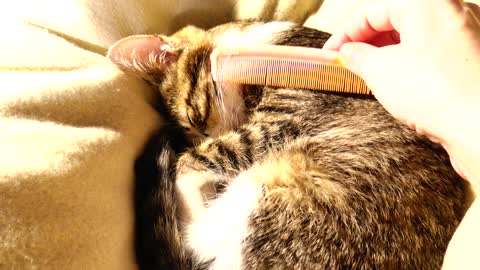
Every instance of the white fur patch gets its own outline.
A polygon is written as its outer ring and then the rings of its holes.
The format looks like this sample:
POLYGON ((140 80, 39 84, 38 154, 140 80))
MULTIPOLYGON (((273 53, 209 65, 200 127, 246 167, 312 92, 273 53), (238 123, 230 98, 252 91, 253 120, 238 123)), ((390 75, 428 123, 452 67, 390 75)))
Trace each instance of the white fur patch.
POLYGON ((232 270, 241 269, 242 261, 242 241, 248 236, 248 220, 251 213, 256 209, 258 201, 262 195, 262 186, 254 181, 252 176, 247 172, 237 177, 222 195, 216 199, 203 215, 192 224, 188 228, 187 242, 200 258, 207 259, 215 258, 215 261, 210 270, 232 270))
POLYGON ((276 35, 284 31, 288 30, 294 26, 294 24, 290 22, 269 22, 271 23, 259 24, 253 24, 242 29, 234 28, 233 27, 221 34, 216 35, 214 42, 216 47, 221 46, 243 46, 252 45, 269 44, 273 42, 276 35))

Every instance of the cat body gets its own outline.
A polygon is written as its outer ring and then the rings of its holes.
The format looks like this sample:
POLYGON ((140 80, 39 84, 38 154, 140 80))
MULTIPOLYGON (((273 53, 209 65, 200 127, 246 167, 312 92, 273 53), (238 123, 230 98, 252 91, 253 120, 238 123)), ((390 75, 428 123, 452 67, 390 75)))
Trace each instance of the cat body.
POLYGON ((164 101, 166 110, 194 144, 177 158, 170 132, 163 133, 157 150, 159 175, 155 187, 142 199, 143 205, 137 218, 145 218, 144 231, 140 232, 141 244, 156 258, 150 258, 144 268, 170 269, 440 269, 447 244, 466 210, 465 190, 461 180, 451 167, 445 151, 392 118, 374 98, 309 90, 237 85, 212 81, 209 56, 213 48, 226 45, 242 45, 271 44, 316 47, 321 48, 329 35, 319 31, 284 22, 238 22, 219 26, 208 31, 187 27, 171 37, 157 36, 139 36, 127 38, 113 45, 109 57, 123 69, 147 80, 158 90, 164 101))

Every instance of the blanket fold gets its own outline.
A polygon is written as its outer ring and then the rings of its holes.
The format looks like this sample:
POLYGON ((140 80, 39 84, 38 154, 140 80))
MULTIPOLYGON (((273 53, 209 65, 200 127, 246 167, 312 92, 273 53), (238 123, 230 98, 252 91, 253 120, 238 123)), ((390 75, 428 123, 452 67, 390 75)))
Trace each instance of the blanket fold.
POLYGON ((161 126, 161 118, 151 105, 154 100, 152 90, 142 81, 123 74, 101 55, 81 49, 60 37, 40 28, 19 22, 10 22, 5 32, 14 34, 1 45, 0 58, 0 269, 135 269, 133 249, 133 168, 136 157, 143 151, 144 143, 153 132, 161 126))

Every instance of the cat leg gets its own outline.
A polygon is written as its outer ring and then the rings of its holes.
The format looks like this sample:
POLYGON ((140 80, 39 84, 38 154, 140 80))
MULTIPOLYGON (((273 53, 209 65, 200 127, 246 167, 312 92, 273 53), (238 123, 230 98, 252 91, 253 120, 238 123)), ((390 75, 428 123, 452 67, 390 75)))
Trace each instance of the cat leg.
POLYGON ((249 218, 251 213, 255 211, 263 195, 262 185, 250 180, 254 179, 250 174, 250 170, 239 174, 225 189, 218 197, 211 201, 203 216, 186 226, 185 235, 186 244, 194 251, 197 256, 203 260, 209 260, 214 259, 210 270, 221 270, 225 269, 234 270, 240 270, 243 258, 242 253, 244 239, 249 235, 249 218))
MULTIPOLYGON (((321 171, 310 154, 304 151, 305 149, 293 142, 287 145, 279 151, 275 151, 269 154, 261 162, 255 163, 248 169, 242 171, 235 177, 231 179, 224 192, 212 201, 201 217, 186 226, 185 237, 187 245, 203 260, 214 259, 211 269, 215 270, 228 269, 241 269, 244 262, 243 252, 245 239, 249 236, 251 216, 257 211, 263 198, 273 193, 277 193, 287 196, 290 200, 301 200, 303 205, 309 205, 305 200, 305 194, 301 192, 286 192, 291 186, 297 186, 297 190, 303 190, 309 186, 308 192, 313 192, 315 183, 328 187, 318 182, 328 178, 321 175, 321 171)), ((331 194, 328 190, 324 190, 326 197, 331 194)))
POLYGON ((212 196, 205 194, 205 190, 210 190, 210 194, 216 194, 219 187, 228 185, 239 173, 247 170, 256 162, 262 161, 270 152, 280 150, 289 141, 293 140, 302 134, 300 120, 293 116, 285 118, 271 113, 256 113, 252 116, 249 124, 244 125, 238 129, 216 138, 211 138, 194 148, 189 150, 180 157, 177 164, 177 180, 176 184, 177 192, 181 198, 187 222, 197 219, 204 215, 212 196))
POLYGON ((230 132, 217 138, 212 138, 207 140, 198 146, 184 153, 179 159, 177 165, 177 180, 176 185, 178 193, 182 198, 185 211, 192 219, 196 219, 203 215, 208 205, 208 201, 206 192, 211 193, 223 185, 228 185, 239 173, 248 169, 252 166, 254 162, 261 160, 270 152, 281 148, 285 141, 293 139, 299 132, 297 127, 293 120, 280 120, 267 123, 255 123, 247 125, 233 132, 230 132))

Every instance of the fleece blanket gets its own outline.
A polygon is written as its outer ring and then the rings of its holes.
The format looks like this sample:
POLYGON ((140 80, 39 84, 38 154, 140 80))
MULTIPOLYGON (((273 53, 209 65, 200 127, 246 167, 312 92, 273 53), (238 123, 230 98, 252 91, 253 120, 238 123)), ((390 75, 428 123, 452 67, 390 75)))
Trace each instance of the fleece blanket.
MULTIPOLYGON (((187 24, 208 27, 237 18, 259 18, 295 21, 332 32, 362 4, 372 0, 327 0, 322 6, 320 1, 282 0, 273 1, 235 0, 216 1, 212 0, 195 1, 191 0, 21 0, 0 2, 0 25, 2 36, 0 44, 0 269, 136 269, 133 239, 133 193, 135 160, 142 152, 149 137, 162 126, 162 117, 153 108, 155 95, 144 82, 122 73, 104 57, 108 47, 123 36, 145 33, 170 33, 187 24)), ((467 269, 477 258, 475 251, 464 244, 470 241, 480 243, 480 233, 473 234, 480 221, 480 206, 474 203, 452 243, 445 265, 457 265, 457 269, 467 269)))

